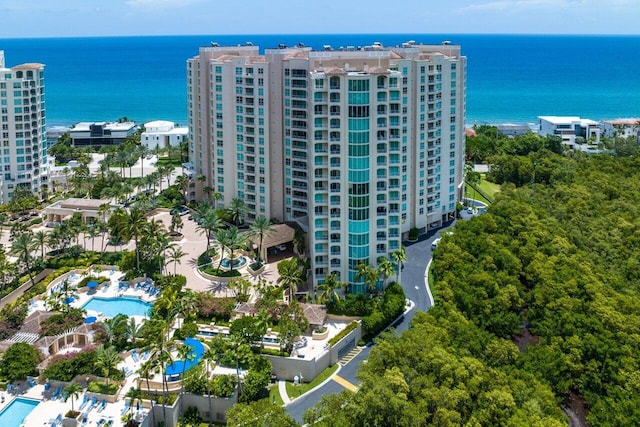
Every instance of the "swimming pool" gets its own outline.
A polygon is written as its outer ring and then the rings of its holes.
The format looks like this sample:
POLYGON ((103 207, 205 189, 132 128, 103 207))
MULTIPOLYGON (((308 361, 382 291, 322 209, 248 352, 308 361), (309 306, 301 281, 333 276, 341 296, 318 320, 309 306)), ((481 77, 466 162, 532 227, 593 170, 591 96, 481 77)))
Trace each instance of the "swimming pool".
POLYGON ((18 397, 13 400, 0 414, 0 425, 4 427, 19 427, 23 423, 25 419, 40 402, 36 400, 29 399, 18 397))
POLYGON ((176 380, 184 373, 199 363, 205 351, 203 344, 199 340, 192 338, 188 338, 184 340, 184 345, 191 347, 190 355, 189 359, 177 360, 165 367, 165 375, 170 377, 170 381, 176 380))
POLYGON ((121 297, 112 298, 94 297, 82 306, 82 309, 95 311, 101 313, 108 318, 112 318, 119 314, 124 314, 128 316, 139 316, 148 317, 150 309, 152 308, 153 304, 135 298, 121 297))

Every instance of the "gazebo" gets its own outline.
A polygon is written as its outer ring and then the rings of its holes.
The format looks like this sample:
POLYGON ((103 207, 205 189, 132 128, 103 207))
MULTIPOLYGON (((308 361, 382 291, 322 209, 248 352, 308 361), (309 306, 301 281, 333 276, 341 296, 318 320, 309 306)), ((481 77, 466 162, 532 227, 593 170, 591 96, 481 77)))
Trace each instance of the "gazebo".
MULTIPOLYGON (((295 233, 295 229, 291 226, 287 224, 275 224, 271 226, 271 233, 264 236, 262 244, 262 250, 260 257, 264 262, 268 262, 268 249, 289 243, 293 241, 295 233)), ((259 238, 250 238, 250 240, 256 252, 259 248, 260 243, 259 238)))

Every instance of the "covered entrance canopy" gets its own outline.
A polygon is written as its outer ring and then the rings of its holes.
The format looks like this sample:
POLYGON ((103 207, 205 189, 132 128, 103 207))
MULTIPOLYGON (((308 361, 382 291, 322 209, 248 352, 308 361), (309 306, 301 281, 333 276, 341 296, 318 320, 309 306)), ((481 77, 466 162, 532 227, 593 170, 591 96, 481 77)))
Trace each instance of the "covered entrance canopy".
MULTIPOLYGON (((281 245, 285 245, 293 241, 295 232, 295 228, 287 224, 275 224, 270 227, 272 231, 263 237, 262 249, 260 257, 264 262, 268 262, 267 255, 268 249, 280 246, 281 245)), ((255 250, 259 250, 260 243, 259 238, 253 237, 250 240, 255 250)))

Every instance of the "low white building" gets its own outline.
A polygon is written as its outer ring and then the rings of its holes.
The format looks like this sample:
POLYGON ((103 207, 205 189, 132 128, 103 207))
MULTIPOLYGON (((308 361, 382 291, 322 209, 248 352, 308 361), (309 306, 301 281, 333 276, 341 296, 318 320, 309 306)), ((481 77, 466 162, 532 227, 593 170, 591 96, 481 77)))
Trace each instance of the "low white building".
POLYGON ((640 118, 618 118, 620 119, 607 120, 603 121, 603 135, 610 138, 617 137, 627 138, 630 137, 635 137, 636 141, 640 143, 640 118))
POLYGON ((151 150, 156 149, 166 149, 171 146, 176 147, 186 140, 188 133, 188 127, 177 127, 173 122, 159 120, 149 122, 144 125, 145 130, 141 135, 141 144, 151 150))
POLYGON ((598 122, 588 119, 584 119, 574 116, 538 116, 538 134, 542 136, 553 135, 562 137, 562 143, 570 149, 576 149, 585 151, 590 149, 589 145, 595 145, 599 144, 602 130, 598 122), (579 144, 577 138, 583 138, 586 144, 579 144))

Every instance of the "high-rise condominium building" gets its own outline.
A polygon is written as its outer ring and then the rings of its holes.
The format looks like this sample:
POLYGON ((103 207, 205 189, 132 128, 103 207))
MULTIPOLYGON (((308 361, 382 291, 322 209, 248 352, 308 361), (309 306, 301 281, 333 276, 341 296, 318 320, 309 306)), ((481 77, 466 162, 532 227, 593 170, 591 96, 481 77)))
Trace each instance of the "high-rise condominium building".
POLYGON ((47 150, 45 124, 45 107, 44 64, 30 63, 5 68, 4 52, 0 50, 0 121, 2 128, 0 135, 1 152, 0 157, 0 203, 6 203, 11 200, 15 191, 21 187, 25 188, 39 196, 47 185, 47 150))
POLYGON ((311 274, 314 285, 320 284, 329 273, 334 272, 356 292, 364 290, 363 280, 355 281, 357 265, 361 262, 376 266, 381 257, 390 257, 413 227, 425 232, 453 218, 463 190, 466 59, 457 45, 421 45, 410 42, 398 47, 384 47, 377 43, 372 46, 334 50, 327 46, 320 52, 303 46, 266 49, 263 54, 253 45, 230 47, 202 47, 197 56, 187 61, 190 160, 195 165, 195 173, 206 177, 205 185, 221 195, 220 202, 224 204, 237 197, 247 202, 249 220, 261 215, 281 221, 296 221, 307 233, 307 252, 311 260, 311 274))

